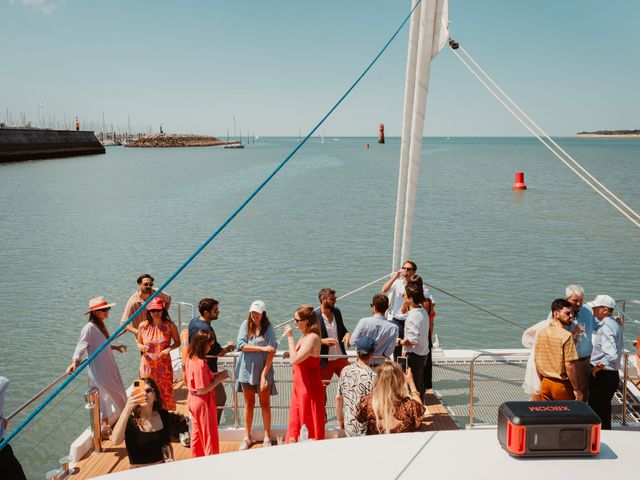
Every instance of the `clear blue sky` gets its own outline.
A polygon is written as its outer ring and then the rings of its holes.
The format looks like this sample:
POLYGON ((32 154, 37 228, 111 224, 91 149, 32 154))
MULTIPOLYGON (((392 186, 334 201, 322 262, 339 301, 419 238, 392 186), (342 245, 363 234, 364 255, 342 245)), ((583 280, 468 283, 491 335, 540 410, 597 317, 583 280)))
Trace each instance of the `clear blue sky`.
MULTIPOLYGON (((100 123, 104 113, 107 122, 126 128, 128 114, 134 127, 163 124, 165 131, 226 135, 236 115, 239 129, 263 136, 275 135, 294 136, 311 128, 375 55, 410 9, 410 0, 278 0, 138 1, 50 0, 0 0, 0 40, 2 47, 0 66, 0 119, 4 122, 7 108, 16 117, 22 112, 35 121, 40 100, 44 118, 76 115, 100 123)), ((451 33, 535 119, 553 135, 567 135, 582 130, 640 128, 638 82, 640 78, 640 0, 553 0, 525 1, 503 0, 450 0, 451 33)), ((523 135, 527 134, 480 85, 447 49, 436 58, 432 70, 425 134, 430 135, 523 135)), ((408 28, 402 34, 324 128, 326 135, 372 135, 384 121, 389 136, 400 133, 408 28)))

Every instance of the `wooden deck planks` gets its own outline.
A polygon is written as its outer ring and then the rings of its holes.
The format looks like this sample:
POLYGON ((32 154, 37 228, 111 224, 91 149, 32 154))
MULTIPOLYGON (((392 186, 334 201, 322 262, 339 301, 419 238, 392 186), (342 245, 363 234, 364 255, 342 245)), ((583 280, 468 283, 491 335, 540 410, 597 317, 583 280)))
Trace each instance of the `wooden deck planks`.
MULTIPOLYGON (((103 443, 103 452, 89 455, 76 464, 76 474, 72 477, 79 480, 92 478, 103 475, 126 470, 130 468, 129 460, 124 444, 116 447, 108 440, 103 443)), ((459 429, 448 412, 434 393, 427 393, 425 399, 430 415, 424 418, 420 431, 454 430, 459 429)), ((181 381, 177 381, 175 387, 175 394, 178 413, 187 414, 187 393, 181 381)), ((191 458, 191 450, 178 443, 172 443, 175 461, 191 458)), ((221 441, 220 446, 220 454, 238 451, 240 442, 234 441, 221 441)), ((253 444, 252 449, 262 447, 261 443, 253 444)))

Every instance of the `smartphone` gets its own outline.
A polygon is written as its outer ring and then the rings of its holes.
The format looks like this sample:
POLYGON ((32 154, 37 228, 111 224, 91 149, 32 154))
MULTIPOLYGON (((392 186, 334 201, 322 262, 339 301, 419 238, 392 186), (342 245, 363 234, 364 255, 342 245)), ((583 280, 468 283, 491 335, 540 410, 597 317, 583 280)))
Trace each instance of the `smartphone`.
POLYGON ((143 393, 144 383, 142 380, 134 380, 133 383, 132 396, 138 395, 142 393, 143 393))
POLYGON ((407 358, 405 357, 398 357, 397 360, 397 362, 400 366, 404 374, 405 372, 406 374, 407 366, 407 358))

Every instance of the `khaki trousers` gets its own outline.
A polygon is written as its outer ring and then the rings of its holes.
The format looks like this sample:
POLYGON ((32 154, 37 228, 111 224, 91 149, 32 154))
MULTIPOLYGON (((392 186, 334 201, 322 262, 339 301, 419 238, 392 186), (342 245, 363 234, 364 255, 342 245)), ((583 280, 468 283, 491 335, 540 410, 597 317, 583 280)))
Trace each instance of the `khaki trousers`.
POLYGON ((541 381, 540 394, 543 400, 574 400, 575 398, 573 391, 573 388, 569 380, 563 381, 547 377, 543 377, 541 381))

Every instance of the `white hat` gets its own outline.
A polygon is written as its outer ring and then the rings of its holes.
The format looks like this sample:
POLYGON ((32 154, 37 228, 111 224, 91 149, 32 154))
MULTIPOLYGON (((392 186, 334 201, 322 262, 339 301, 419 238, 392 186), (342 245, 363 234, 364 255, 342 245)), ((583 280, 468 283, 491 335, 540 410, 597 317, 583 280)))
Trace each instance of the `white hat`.
POLYGON ((256 300, 251 304, 249 312, 256 312, 261 314, 266 311, 266 306, 264 302, 260 300, 256 300))
POLYGON ((594 300, 590 302, 592 307, 604 306, 609 308, 614 309, 617 307, 613 298, 607 295, 597 295, 594 300))
POLYGON ((93 298, 89 301, 89 310, 84 314, 86 315, 94 311, 109 308, 116 305, 115 303, 108 303, 106 299, 102 295, 97 297, 93 298))

